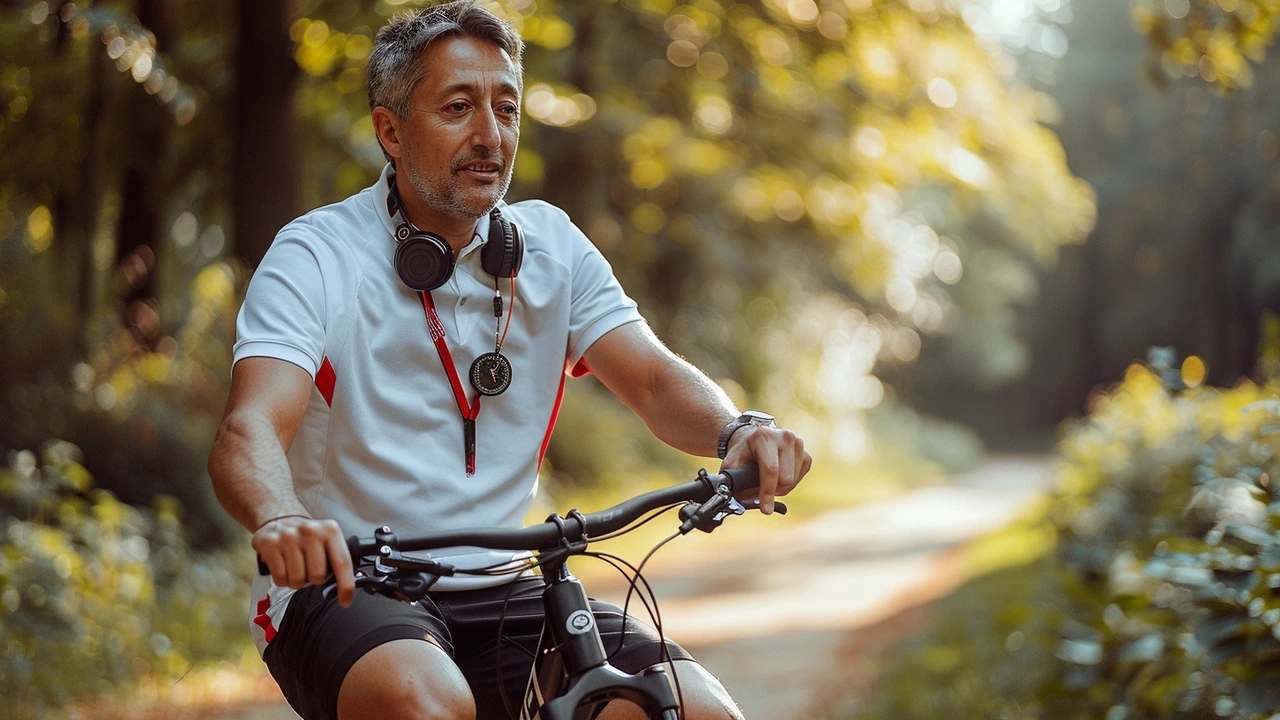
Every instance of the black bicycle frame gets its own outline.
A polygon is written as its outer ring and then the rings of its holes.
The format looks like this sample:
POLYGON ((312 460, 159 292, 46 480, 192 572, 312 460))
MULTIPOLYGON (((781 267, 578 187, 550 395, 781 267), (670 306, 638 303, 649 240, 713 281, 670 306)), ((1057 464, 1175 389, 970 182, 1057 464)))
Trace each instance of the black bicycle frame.
POLYGON ((629 675, 608 664, 602 639, 582 585, 568 570, 562 559, 543 566, 545 616, 568 677, 566 687, 559 695, 542 706, 539 713, 542 720, 575 720, 594 717, 597 707, 612 700, 627 700, 641 707, 648 717, 658 720, 677 720, 677 701, 665 669, 660 665, 654 665, 638 675, 629 675))

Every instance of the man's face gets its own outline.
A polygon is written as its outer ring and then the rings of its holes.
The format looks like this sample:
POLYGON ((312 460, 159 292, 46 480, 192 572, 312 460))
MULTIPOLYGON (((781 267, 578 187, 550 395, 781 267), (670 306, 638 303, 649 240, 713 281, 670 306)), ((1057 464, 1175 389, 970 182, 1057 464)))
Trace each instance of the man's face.
POLYGON ((469 37, 453 37, 434 42, 423 57, 428 71, 410 96, 410 115, 402 120, 400 133, 401 153, 395 164, 432 211, 447 219, 472 221, 491 210, 505 194, 509 185, 519 136, 520 76, 507 53, 493 43, 469 37))

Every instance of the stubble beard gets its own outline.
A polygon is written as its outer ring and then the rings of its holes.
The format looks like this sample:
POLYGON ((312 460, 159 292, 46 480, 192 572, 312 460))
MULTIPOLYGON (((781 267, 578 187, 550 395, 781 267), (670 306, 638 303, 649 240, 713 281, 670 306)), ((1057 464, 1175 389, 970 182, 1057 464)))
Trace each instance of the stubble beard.
POLYGON ((485 196, 478 197, 463 186, 457 174, 462 166, 476 160, 472 158, 462 162, 453 163, 447 175, 434 181, 414 168, 407 168, 406 172, 411 186, 419 197, 423 199, 432 210, 444 217, 461 220, 474 220, 490 212, 506 194, 512 175, 512 166, 504 162, 497 184, 485 188, 491 191, 485 196))

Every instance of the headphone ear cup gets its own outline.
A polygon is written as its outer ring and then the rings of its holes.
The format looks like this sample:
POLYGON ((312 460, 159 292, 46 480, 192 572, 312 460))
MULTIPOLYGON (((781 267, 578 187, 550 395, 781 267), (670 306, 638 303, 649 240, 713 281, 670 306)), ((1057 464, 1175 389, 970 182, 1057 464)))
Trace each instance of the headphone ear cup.
POLYGON ((453 272, 454 262, 452 250, 442 238, 429 233, 418 233, 410 235, 397 244, 393 260, 397 273, 404 284, 417 292, 431 291, 443 285, 453 272))
POLYGON ((495 277, 512 277, 517 274, 522 263, 524 246, 523 234, 519 227, 503 218, 500 212, 495 208, 490 214, 489 239, 482 251, 482 265, 486 272, 495 277))
POLYGON ((523 232, 519 225, 513 223, 509 223, 512 233, 511 232, 512 240, 511 244, 512 250, 512 265, 508 275, 512 277, 517 276, 521 268, 525 249, 525 242, 523 232))

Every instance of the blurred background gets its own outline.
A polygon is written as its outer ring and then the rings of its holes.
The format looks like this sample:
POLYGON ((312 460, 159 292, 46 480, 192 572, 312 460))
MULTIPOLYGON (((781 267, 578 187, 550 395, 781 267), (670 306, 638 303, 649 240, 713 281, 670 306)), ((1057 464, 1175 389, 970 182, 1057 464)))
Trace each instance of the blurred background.
MULTIPOLYGON (((765 408, 803 435, 816 463, 783 522, 749 519, 717 544, 674 543, 653 571, 674 629, 756 717, 1267 718, 1280 705, 1280 506, 1272 506, 1280 421, 1280 65, 1267 55, 1280 21, 1278 0, 510 0, 480 3, 514 24, 527 42, 521 146, 509 199, 541 198, 563 207, 601 250, 660 337, 726 387, 739 406, 765 408), (803 669, 785 692, 760 693, 760 669, 781 657, 803 669)), ((0 648, 0 695, 15 717, 289 717, 247 636, 248 536, 217 506, 204 465, 228 390, 235 315, 253 269, 284 222, 371 185, 384 165, 369 117, 362 75, 375 31, 414 0, 84 0, 0 0, 0 648)), ((704 463, 664 447, 592 378, 573 382, 543 470, 540 509, 598 508, 646 487, 679 482, 704 463)))

